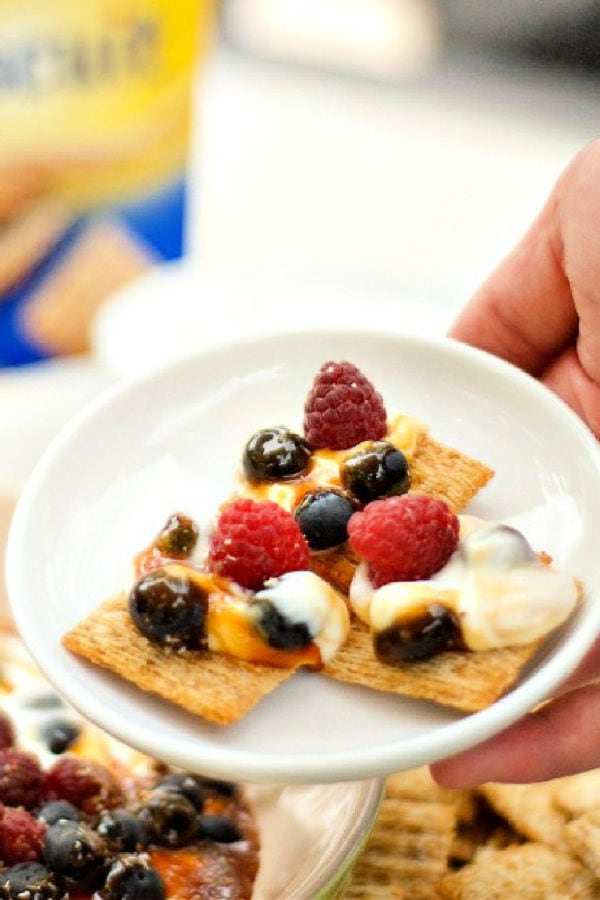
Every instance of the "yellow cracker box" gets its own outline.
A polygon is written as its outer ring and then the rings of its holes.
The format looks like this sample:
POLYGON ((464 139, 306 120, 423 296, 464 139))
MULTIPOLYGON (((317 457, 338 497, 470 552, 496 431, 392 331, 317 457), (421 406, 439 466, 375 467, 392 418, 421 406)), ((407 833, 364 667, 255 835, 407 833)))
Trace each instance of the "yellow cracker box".
POLYGON ((0 0, 0 341, 0 365, 19 365, 57 354, 86 351, 89 343, 89 327, 96 309, 112 291, 157 261, 175 259, 183 254, 186 195, 186 162, 189 146, 192 89, 197 68, 208 48, 213 18, 212 0, 43 0, 0 0))

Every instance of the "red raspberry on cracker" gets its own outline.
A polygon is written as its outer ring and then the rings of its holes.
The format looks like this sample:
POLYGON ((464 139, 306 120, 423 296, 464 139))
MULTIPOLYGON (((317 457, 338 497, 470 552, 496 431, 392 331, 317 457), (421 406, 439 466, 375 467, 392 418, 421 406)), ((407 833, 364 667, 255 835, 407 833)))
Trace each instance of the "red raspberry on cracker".
POLYGON ((117 806, 123 799, 121 790, 110 772, 100 763, 70 756, 62 756, 46 774, 45 787, 48 800, 65 800, 88 814, 95 814, 105 809, 117 806))
POLYGON ((6 866, 11 866, 20 863, 37 861, 41 856, 43 843, 47 828, 45 823, 37 821, 29 812, 22 808, 5 808, 0 823, 0 858, 6 866))
POLYGON ((417 493, 395 496, 372 502, 361 511, 354 513, 348 523, 349 544, 368 564, 370 577, 376 588, 393 581, 411 581, 427 579, 444 566, 458 546, 459 530, 458 519, 442 501, 417 493))
POLYGON ((269 578, 278 577, 286 572, 309 569, 309 550, 299 525, 291 514, 272 501, 259 502, 246 498, 233 501, 223 509, 211 538, 209 550, 209 564, 210 570, 234 581, 243 587, 255 590, 261 588, 269 578))
POLYGON ((307 443, 313 448, 347 449, 365 440, 380 440, 385 436, 387 428, 387 416, 382 398, 371 383, 357 367, 347 361, 337 362, 330 361, 323 364, 314 381, 305 403, 304 414, 304 433, 307 443))
POLYGON ((7 806, 21 806, 32 809, 39 805, 44 796, 44 775, 36 757, 32 754, 11 747, 0 750, 0 801, 7 806))

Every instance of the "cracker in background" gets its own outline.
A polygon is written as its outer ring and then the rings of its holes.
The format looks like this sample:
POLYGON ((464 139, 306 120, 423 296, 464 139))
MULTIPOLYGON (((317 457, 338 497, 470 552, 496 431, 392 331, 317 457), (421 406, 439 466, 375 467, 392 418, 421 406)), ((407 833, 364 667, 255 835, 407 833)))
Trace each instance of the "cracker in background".
POLYGON ((17 286, 29 276, 65 233, 71 223, 71 218, 65 210, 55 203, 41 203, 33 206, 14 218, 0 229, 0 298, 17 286))
POLYGON ((596 808, 600 809, 600 769, 593 770, 576 774, 571 776, 566 776, 557 781, 555 787, 555 802, 557 807, 571 817, 576 817, 596 808))
POLYGON ((534 842, 499 850, 482 850, 474 862, 451 874, 447 874, 437 882, 437 897, 449 900, 523 900, 598 900, 600 886, 592 873, 567 854, 541 843, 534 842))
POLYGON ((363 853, 356 866, 344 897, 348 900, 370 900, 377 896, 373 889, 381 890, 381 897, 405 896, 413 900, 433 900, 437 897, 435 883, 445 873, 456 822, 456 810, 452 804, 430 800, 408 800, 404 798, 402 781, 397 785, 393 775, 387 783, 386 792, 375 827, 363 853))
POLYGON ((244 716, 264 697, 293 674, 292 669, 257 666, 216 653, 201 654, 197 651, 175 652, 164 649, 146 639, 137 629, 129 616, 125 593, 106 601, 81 623, 76 626, 63 637, 63 643, 66 648, 95 664, 108 669, 133 683, 142 689, 156 694, 211 722, 222 725, 231 724, 244 716))
POLYGON ((28 337, 54 354, 70 354, 86 352, 90 349, 90 329, 95 313, 112 292, 149 268, 155 260, 149 251, 126 228, 115 221, 91 224, 67 254, 48 275, 38 289, 29 297, 23 312, 24 327, 28 337))
POLYGON ((430 659, 398 666, 387 665, 378 661, 374 653, 369 629, 361 622, 355 621, 348 640, 331 662, 323 670, 324 674, 337 680, 410 697, 429 700, 469 712, 480 710, 494 702, 514 683, 522 669, 540 646, 540 641, 521 646, 474 652, 467 651, 443 652, 430 659))
POLYGON ((573 853, 593 871, 596 877, 600 880, 600 806, 574 819, 567 824, 565 831, 567 841, 573 853))
POLYGON ((532 784, 508 784, 492 783, 484 785, 479 789, 492 808, 507 820, 517 832, 533 841, 541 841, 550 846, 569 851, 564 829, 568 819, 557 807, 554 799, 558 781, 548 781, 532 784))
POLYGON ((33 201, 38 199, 47 194, 53 183, 53 177, 48 167, 40 163, 28 162, 21 160, 17 162, 0 162, 0 222, 10 219, 21 212, 33 201))

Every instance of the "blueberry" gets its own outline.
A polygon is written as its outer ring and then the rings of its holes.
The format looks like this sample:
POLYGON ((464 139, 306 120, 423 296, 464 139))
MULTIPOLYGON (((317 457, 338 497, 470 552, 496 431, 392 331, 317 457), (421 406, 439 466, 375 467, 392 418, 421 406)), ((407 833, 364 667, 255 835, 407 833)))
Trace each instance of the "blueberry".
POLYGON ((283 427, 274 427, 259 431, 250 438, 246 445, 243 456, 243 468, 250 481, 277 481, 289 479, 303 474, 310 464, 311 451, 302 437, 283 427))
POLYGON ((307 623, 303 622, 293 622, 286 618, 270 600, 255 597, 252 601, 252 605, 255 627, 263 639, 273 648, 291 651, 304 649, 310 645, 313 639, 307 623))
POLYGON ((140 631, 151 641, 177 649, 198 649, 206 639, 206 617, 208 601, 207 593, 190 578, 185 575, 182 567, 177 567, 181 572, 175 573, 166 568, 157 568, 143 575, 132 588, 129 597, 129 611, 134 622, 140 631))
POLYGON ((189 800, 197 811, 201 811, 204 804, 204 793, 200 779, 194 775, 187 773, 171 773, 159 781, 155 786, 155 790, 166 790, 175 792, 181 794, 189 800))
POLYGON ((407 460, 403 453, 390 443, 383 441, 366 441, 355 454, 346 458, 341 468, 342 485, 363 505, 385 496, 403 494, 407 492, 410 486, 410 474, 407 460))
POLYGON ((445 650, 463 648, 463 644, 459 622, 451 611, 440 604, 431 603, 418 610, 398 623, 393 625, 381 632, 375 634, 373 641, 375 654, 380 661, 391 665, 428 659, 445 650))
POLYGON ((147 827, 153 841, 164 846, 175 847, 184 845, 191 837, 196 829, 197 812, 194 806, 183 794, 166 789, 156 789, 151 791, 143 804, 138 811, 138 815, 147 827))
POLYGON ((52 900, 66 896, 59 885, 57 877, 45 866, 36 862, 18 863, 5 871, 0 876, 0 897, 4 900, 42 900, 52 900))
POLYGON ((47 829, 43 849, 43 859, 51 870, 75 883, 88 886, 94 885, 103 873, 106 860, 106 846, 99 836, 88 826, 80 822, 61 820, 47 829))
POLYGON ((211 794, 216 794, 220 796, 231 798, 236 797, 238 793, 238 789, 236 784, 232 782, 209 778, 201 776, 197 776, 204 793, 211 794))
POLYGON ((168 518, 166 523, 156 539, 156 546, 167 556, 177 559, 183 559, 191 555, 199 537, 199 532, 196 523, 189 517, 180 513, 174 513, 168 518))
POLYGON ((296 508, 294 515, 311 550, 316 551, 332 548, 340 545, 347 540, 347 522, 355 510, 352 502, 336 491, 322 489, 305 494, 300 503, 296 508))
POLYGON ((44 822, 49 826, 53 825, 62 820, 77 822, 80 818, 80 811, 72 804, 66 801, 51 801, 43 805, 36 814, 37 819, 44 822))
POLYGON ((163 900, 167 896, 163 882, 156 870, 152 868, 145 857, 134 855, 120 857, 114 861, 108 873, 104 886, 99 892, 99 896, 105 900, 163 900))
POLYGON ((202 815, 198 817, 198 837, 211 840, 220 843, 232 843, 240 840, 242 836, 238 827, 234 821, 226 816, 216 815, 202 815))
POLYGON ((46 744, 51 753, 58 755, 66 751, 76 740, 79 736, 80 730, 76 724, 63 718, 54 719, 44 724, 41 734, 42 739, 46 744))
POLYGON ((148 847, 150 839, 148 824, 142 819, 131 811, 123 808, 114 808, 103 813, 97 823, 95 830, 112 852, 130 852, 144 850, 148 847))

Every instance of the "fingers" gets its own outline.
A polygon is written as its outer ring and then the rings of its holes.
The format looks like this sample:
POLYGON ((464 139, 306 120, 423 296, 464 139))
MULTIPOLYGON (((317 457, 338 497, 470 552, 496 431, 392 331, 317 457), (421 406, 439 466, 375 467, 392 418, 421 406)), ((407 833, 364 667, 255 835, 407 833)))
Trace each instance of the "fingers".
POLYGON ((595 680, 600 680, 600 637, 598 637, 584 658, 572 673, 561 686, 560 693, 564 693, 578 687, 584 686, 595 680))
POLYGON ((596 437, 600 439, 600 372, 598 382, 591 378, 583 368, 575 346, 570 346, 560 354, 540 375, 540 380, 567 403, 587 424, 596 437))
POLYGON ((509 361, 533 375, 538 376, 564 347, 575 340, 577 329, 577 316, 568 279, 564 271, 562 237, 556 190, 541 213, 519 244, 491 275, 459 315, 449 333, 450 337, 471 344, 509 361))
POLYGON ((474 748, 431 766, 433 778, 443 786, 457 788, 470 787, 490 781, 525 783, 548 780, 560 776, 600 767, 600 685, 591 685, 563 695, 516 723, 506 730, 474 748))
POLYGON ((546 205, 521 242, 485 283, 459 316, 449 333, 452 337, 489 351, 538 376, 569 346, 575 346, 584 373, 595 382, 600 383, 600 140, 583 150, 573 161, 558 181, 546 205))

